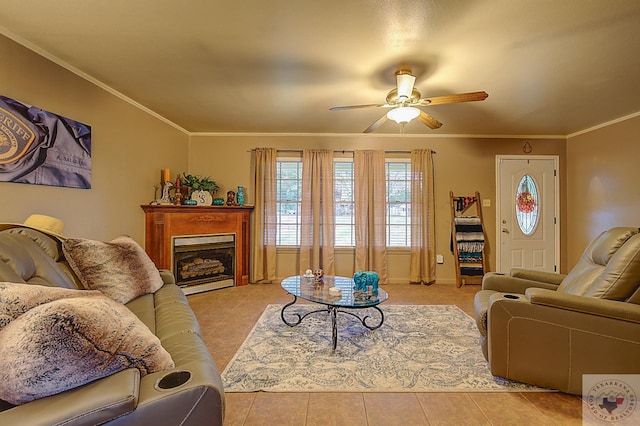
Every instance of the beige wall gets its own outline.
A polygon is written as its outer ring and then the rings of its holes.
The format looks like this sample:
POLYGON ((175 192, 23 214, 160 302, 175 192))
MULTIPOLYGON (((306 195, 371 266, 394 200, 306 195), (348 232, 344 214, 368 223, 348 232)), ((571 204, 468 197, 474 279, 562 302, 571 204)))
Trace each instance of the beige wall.
MULTIPOLYGON (((445 264, 438 266, 437 277, 439 282, 454 282, 453 259, 449 251, 449 189, 458 194, 480 192, 482 198, 492 200, 492 206, 483 209, 490 248, 490 266, 495 265, 495 155, 521 154, 524 139, 453 138, 435 137, 383 137, 376 135, 341 136, 275 135, 264 136, 222 135, 188 135, 101 88, 0 35, 0 94, 92 125, 93 139, 93 187, 88 190, 0 182, 0 222, 22 222, 30 213, 42 213, 59 217, 65 221, 67 235, 107 240, 121 234, 129 234, 142 243, 144 236, 144 216, 139 206, 152 200, 161 168, 171 168, 173 175, 183 171, 212 176, 221 186, 221 194, 239 185, 247 186, 249 202, 253 199, 250 148, 270 145, 282 149, 327 148, 338 150, 431 148, 436 150, 436 189, 437 253, 445 255, 445 264)), ((640 116, 565 140, 530 139, 534 155, 560 155, 561 181, 561 258, 563 272, 573 265, 590 239, 609 226, 640 225, 640 170, 637 166, 640 150, 637 137, 640 132, 640 116)), ((405 280, 408 261, 404 252, 394 252, 391 256, 390 274, 394 280, 405 280)), ((282 253, 278 269, 279 276, 289 275, 296 253, 282 253)), ((351 252, 339 252, 338 272, 349 273, 353 263, 351 252)))
MULTIPOLYGON (((451 217, 449 202, 449 190, 458 195, 472 195, 479 190, 481 198, 491 200, 491 207, 484 207, 483 212, 488 238, 491 270, 495 264, 495 169, 495 155, 522 154, 523 139, 505 139, 425 137, 388 137, 373 135, 339 136, 325 135, 310 136, 300 135, 267 136, 217 135, 198 135, 190 137, 190 169, 193 173, 209 175, 221 186, 221 195, 241 184, 247 188, 248 203, 253 203, 250 149, 257 147, 274 147, 282 149, 326 148, 336 150, 373 149, 398 150, 409 150, 413 148, 430 148, 438 152, 434 158, 436 193, 436 249, 438 254, 444 255, 445 263, 437 267, 437 281, 443 283, 455 283, 455 272, 453 258, 449 250, 451 217)), ((391 282, 407 282, 409 260, 406 251, 393 250, 389 256, 389 273, 391 282)), ((565 162, 565 140, 538 139, 529 141, 533 146, 532 155, 559 155, 561 170, 565 162)), ((297 273, 296 251, 282 250, 278 256, 277 276, 284 277, 297 273)), ((354 261, 351 250, 339 250, 336 260, 337 274, 352 274, 354 261)), ((561 182, 561 193, 565 184, 561 182)))
POLYGON ((63 219, 66 223, 65 234, 106 240, 125 233, 140 242, 144 243, 144 215, 139 206, 152 200, 154 196, 154 186, 160 180, 160 168, 170 168, 178 173, 187 169, 188 136, 147 113, 8 39, 0 35, 0 94, 82 122, 92 126, 92 188, 87 190, 4 182, 0 182, 0 222, 21 222, 32 213, 48 214, 63 219))
POLYGON ((575 264, 588 243, 603 230, 615 226, 640 226, 640 144, 638 140, 640 133, 640 117, 636 117, 568 139, 567 146, 567 173, 568 179, 566 212, 570 219, 567 223, 567 233, 568 237, 565 241, 567 247, 569 264, 575 264))

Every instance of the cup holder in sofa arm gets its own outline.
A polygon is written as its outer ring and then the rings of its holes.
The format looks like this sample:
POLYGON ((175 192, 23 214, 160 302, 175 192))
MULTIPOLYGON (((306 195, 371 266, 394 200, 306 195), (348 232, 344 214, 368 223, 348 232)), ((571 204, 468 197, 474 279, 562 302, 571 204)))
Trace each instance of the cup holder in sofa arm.
POLYGON ((174 389, 188 382, 191 378, 191 372, 184 370, 179 370, 177 371, 173 371, 164 376, 157 381, 156 385, 156 389, 161 390, 169 390, 174 389))
POLYGON ((517 300, 521 298, 521 296, 512 294, 503 294, 502 296, 507 299, 517 300))

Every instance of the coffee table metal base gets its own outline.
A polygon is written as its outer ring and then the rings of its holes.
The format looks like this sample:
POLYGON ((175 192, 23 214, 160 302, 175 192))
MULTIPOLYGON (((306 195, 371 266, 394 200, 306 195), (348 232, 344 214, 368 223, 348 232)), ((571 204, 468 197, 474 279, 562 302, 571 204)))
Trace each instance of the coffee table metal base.
POLYGON ((281 314, 281 318, 285 324, 292 327, 300 324, 304 318, 315 313, 327 313, 331 316, 332 330, 332 339, 333 349, 335 350, 337 346, 337 314, 340 313, 351 315, 359 320, 363 326, 370 330, 374 330, 382 326, 384 321, 384 313, 376 306, 365 306, 361 308, 350 307, 349 309, 374 309, 378 311, 380 315, 380 322, 374 325, 367 324, 367 319, 372 318, 371 316, 367 315, 361 317, 352 312, 339 309, 339 307, 334 305, 327 305, 325 309, 314 310, 301 315, 297 312, 287 313, 287 314, 298 318, 289 322, 285 317, 285 310, 289 307, 296 303, 298 297, 294 295, 294 300, 282 307, 281 314))

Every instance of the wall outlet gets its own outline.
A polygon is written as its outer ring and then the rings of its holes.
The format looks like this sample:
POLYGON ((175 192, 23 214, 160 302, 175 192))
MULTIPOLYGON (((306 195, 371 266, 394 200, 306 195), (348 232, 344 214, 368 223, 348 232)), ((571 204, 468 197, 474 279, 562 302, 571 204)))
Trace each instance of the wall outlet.
POLYGON ((443 255, 438 255, 440 254, 436 255, 436 260, 438 264, 443 264, 444 262, 444 260, 443 255))
POLYGON ((483 199, 482 202, 482 206, 485 207, 490 207, 491 205, 491 200, 489 199, 483 199))

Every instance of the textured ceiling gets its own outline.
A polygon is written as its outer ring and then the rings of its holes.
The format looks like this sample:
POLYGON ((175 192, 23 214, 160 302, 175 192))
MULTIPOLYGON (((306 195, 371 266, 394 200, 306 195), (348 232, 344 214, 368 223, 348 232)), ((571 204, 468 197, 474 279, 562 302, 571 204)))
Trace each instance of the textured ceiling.
MULTIPOLYGON (((640 0, 259 0, 230 1, 214 0, 98 0, 3 0, 0 10, 0 32, 131 99, 189 132, 314 133, 360 133, 388 110, 384 109, 329 111, 330 106, 383 103, 388 91, 395 87, 395 69, 408 64, 417 75, 416 88, 426 97, 483 90, 490 94, 486 101, 424 107, 426 111, 445 125, 433 131, 416 120, 404 127, 405 134, 567 135, 640 111, 640 0)), ((401 127, 390 120, 374 133, 399 134, 401 127)))

